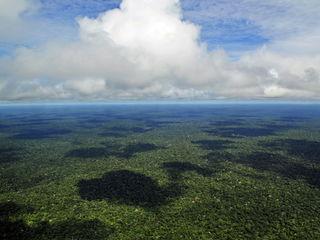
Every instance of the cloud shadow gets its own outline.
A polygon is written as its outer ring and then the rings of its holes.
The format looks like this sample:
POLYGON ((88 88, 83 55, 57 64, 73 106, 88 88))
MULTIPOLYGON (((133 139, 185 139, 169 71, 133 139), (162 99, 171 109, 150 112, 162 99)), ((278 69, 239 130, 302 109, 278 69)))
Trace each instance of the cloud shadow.
POLYGON ((207 177, 213 176, 214 172, 211 170, 189 162, 167 162, 162 164, 162 168, 166 170, 169 176, 172 181, 176 181, 180 179, 183 173, 191 171, 193 171, 200 175, 207 177))
POLYGON ((98 220, 85 220, 71 219, 64 221, 51 224, 45 221, 39 222, 35 227, 27 225, 23 220, 15 219, 14 221, 11 217, 17 217, 21 214, 27 213, 31 213, 35 210, 29 207, 17 204, 13 202, 6 202, 4 203, 0 203, 0 239, 5 240, 21 240, 44 239, 80 239, 87 240, 91 239, 102 240, 108 239, 109 235, 113 234, 113 229, 98 220))
POLYGON ((274 125, 268 125, 270 126, 256 127, 226 127, 206 130, 204 131, 210 135, 218 136, 228 138, 237 138, 256 137, 260 137, 273 135, 279 132, 287 129, 286 127, 274 125))
POLYGON ((81 198, 89 201, 96 200, 105 200, 121 204, 137 206, 148 208, 154 208, 166 204, 171 198, 176 197, 181 194, 180 189, 173 185, 163 187, 150 177, 146 176, 143 174, 125 170, 119 170, 106 173, 100 178, 79 181, 77 185, 79 189, 79 194, 81 198))
POLYGON ((70 134, 73 131, 66 129, 56 129, 52 128, 50 129, 33 129, 23 130, 22 132, 12 136, 13 139, 26 140, 35 140, 40 139, 55 138, 64 135, 70 134))
POLYGON ((223 150, 229 147, 229 145, 233 143, 232 141, 226 140, 202 140, 198 141, 194 141, 191 143, 199 145, 202 149, 207 150, 223 150))
POLYGON ((18 153, 19 149, 18 148, 14 148, 10 147, 11 148, 0 148, 0 164, 3 163, 7 163, 14 162, 19 160, 19 156, 18 153))
POLYGON ((69 151, 66 155, 66 157, 85 158, 97 158, 113 156, 128 159, 134 157, 136 154, 145 152, 154 151, 162 148, 158 146, 153 144, 145 143, 133 143, 135 144, 131 144, 124 146, 119 145, 115 144, 106 144, 106 146, 102 147, 82 148, 69 151))
POLYGON ((271 142, 265 142, 261 144, 262 146, 270 148, 280 150, 284 150, 288 152, 288 154, 313 162, 315 162, 319 163, 320 161, 320 142, 314 141, 305 140, 287 139, 280 139, 282 140, 278 140, 271 142))

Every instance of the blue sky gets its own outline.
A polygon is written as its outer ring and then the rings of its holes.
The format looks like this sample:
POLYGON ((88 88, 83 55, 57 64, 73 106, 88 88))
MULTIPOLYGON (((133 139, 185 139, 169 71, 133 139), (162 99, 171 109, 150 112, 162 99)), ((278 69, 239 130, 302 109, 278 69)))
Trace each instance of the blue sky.
POLYGON ((0 0, 0 100, 19 100, 23 101, 36 100, 93 100, 182 99, 198 99, 203 100, 220 99, 277 99, 288 100, 292 99, 307 100, 320 99, 320 0, 314 0, 155 0, 0 0))
MULTIPOLYGON (((231 19, 233 18, 218 20, 198 19, 189 14, 185 14, 185 19, 199 24, 202 28, 202 40, 206 41, 211 47, 222 47, 234 45, 239 46, 243 45, 244 47, 251 46, 257 46, 267 42, 267 38, 263 36, 258 26, 257 26, 248 19, 231 19)), ((119 7, 121 1, 117 0, 54 0, 48 1, 42 0, 42 7, 39 13, 39 17, 45 18, 66 23, 72 25, 76 24, 75 19, 80 16, 87 16, 93 18, 97 17, 101 13, 111 9, 119 7)), ((188 1, 182 1, 182 7, 184 11, 197 11, 197 6, 195 6, 188 1)))
MULTIPOLYGON (((100 14, 111 9, 118 8, 121 2, 120 0, 41 0, 39 9, 31 16, 23 16, 27 19, 31 19, 45 22, 49 25, 54 26, 51 34, 49 31, 40 38, 28 40, 24 42, 13 43, 0 41, 0 55, 9 55, 19 44, 32 46, 53 37, 58 34, 63 26, 66 35, 65 38, 77 38, 77 18, 86 16, 91 18, 95 18, 100 14)), ((254 49, 268 42, 268 37, 264 35, 260 28, 253 22, 248 19, 242 18, 238 19, 228 18, 221 19, 203 18, 198 18, 196 11, 202 12, 203 10, 199 4, 188 0, 181 1, 185 19, 193 22, 201 26, 201 41, 208 43, 208 49, 223 48, 232 53, 237 53, 240 51, 246 51, 254 49)))

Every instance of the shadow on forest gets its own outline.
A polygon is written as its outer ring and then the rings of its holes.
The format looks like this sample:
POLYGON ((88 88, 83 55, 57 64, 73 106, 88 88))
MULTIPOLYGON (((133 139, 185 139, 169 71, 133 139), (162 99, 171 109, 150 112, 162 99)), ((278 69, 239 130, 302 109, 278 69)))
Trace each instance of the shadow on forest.
POLYGON ((101 147, 92 147, 90 148, 83 148, 72 150, 66 154, 66 157, 86 158, 96 158, 105 157, 109 155, 111 155, 112 152, 108 149, 101 147))
POLYGON ((274 173, 283 177, 295 180, 302 179, 306 181, 311 185, 318 187, 320 187, 320 171, 312 166, 294 161, 290 159, 279 154, 264 152, 254 152, 247 154, 243 153, 236 156, 229 153, 219 152, 212 152, 207 155, 208 162, 218 162, 222 160, 236 163, 244 165, 250 167, 259 171, 266 171, 274 173))
POLYGON ((30 127, 34 127, 36 128, 40 126, 43 128, 47 127, 44 125, 47 125, 59 122, 64 119, 58 118, 42 118, 32 119, 34 118, 27 119, 24 117, 12 118, 12 117, 7 119, 8 122, 4 125, 0 124, 0 129, 2 129, 2 127, 7 129, 14 128, 19 128, 23 131, 28 132, 30 127))
POLYGON ((17 119, 15 123, 10 125, 10 127, 27 127, 34 126, 38 127, 40 125, 44 125, 51 124, 55 122, 61 121, 63 119, 59 118, 42 118, 32 119, 34 118, 28 119, 24 119, 25 118, 21 119, 17 119))
POLYGON ((11 201, 7 201, 9 202, 0 203, 0 216, 1 220, 6 218, 10 216, 14 216, 19 213, 30 213, 34 211, 33 208, 22 205, 17 204, 11 201))
POLYGON ((107 129, 102 133, 99 135, 108 137, 112 136, 119 137, 123 137, 136 133, 145 133, 153 130, 159 128, 172 124, 180 123, 180 121, 159 120, 154 119, 152 118, 148 119, 147 117, 143 116, 139 117, 133 117, 129 118, 125 117, 121 118, 117 118, 115 119, 119 119, 139 121, 142 126, 135 126, 137 127, 131 126, 132 127, 126 126, 117 126, 111 127, 107 129))
POLYGON ((189 162, 165 162, 167 163, 163 163, 162 168, 166 169, 167 172, 171 180, 174 181, 179 180, 184 172, 193 171, 194 171, 199 174, 206 177, 209 177, 213 175, 213 171, 207 168, 202 167, 198 165, 193 164, 189 162))
POLYGON ((286 151, 291 155, 293 155, 304 159, 308 161, 316 162, 320 163, 320 142, 304 140, 286 139, 282 140, 278 140, 273 142, 263 143, 262 145, 265 147, 269 147, 273 149, 281 150, 285 150, 286 151))
POLYGON ((148 127, 154 128, 158 128, 163 127, 168 125, 173 124, 181 123, 181 121, 163 121, 165 120, 161 121, 156 120, 152 119, 154 120, 145 120, 145 125, 148 127))
POLYGON ((293 116, 284 116, 278 119, 278 121, 287 123, 289 122, 293 123, 291 122, 300 122, 305 121, 310 119, 311 118, 300 116, 295 115, 293 116))
POLYGON ((53 129, 32 129, 24 130, 20 133, 12 136, 13 139, 30 140, 42 139, 49 138, 55 138, 62 135, 66 135, 71 133, 71 130, 65 129, 55 129, 51 128, 53 129))
POLYGON ((249 127, 251 128, 243 127, 226 127, 214 129, 205 130, 205 132, 211 135, 230 138, 236 138, 255 137, 259 137, 273 135, 280 131, 282 131, 288 129, 288 127, 286 127, 279 125, 264 125, 266 126, 258 127, 249 127))
POLYGON ((168 203, 169 201, 182 195, 187 186, 180 182, 181 177, 184 172, 193 171, 203 176, 208 177, 212 176, 214 172, 209 169, 187 162, 166 162, 168 163, 163 163, 162 168, 166 170, 170 180, 168 184, 164 186, 160 186, 157 181, 143 174, 125 170, 114 171, 106 173, 100 178, 85 180, 80 180, 77 185, 80 197, 86 200, 108 200, 119 204, 123 204, 143 207, 147 209, 152 209, 168 203))
POLYGON ((86 180, 82 180, 78 183, 79 193, 82 199, 89 200, 107 200, 122 204, 138 206, 149 208, 153 208, 164 204, 171 198, 181 195, 181 190, 178 186, 172 185, 164 187, 160 186, 157 182, 150 177, 141 174, 126 170, 119 170, 106 173, 100 178, 86 180))
POLYGON ((152 151, 157 150, 162 148, 153 144, 145 143, 136 143, 134 144, 130 144, 123 147, 120 145, 112 144, 108 144, 107 143, 105 147, 100 147, 84 148, 76 149, 71 151, 66 154, 66 157, 87 158, 95 158, 112 156, 129 159, 130 158, 139 153, 152 151))
POLYGON ((19 160, 18 153, 19 149, 17 148, 0 148, 0 164, 3 163, 7 163, 14 162, 19 160))
POLYGON ((132 144, 128 145, 120 151, 119 152, 115 154, 115 156, 124 158, 128 158, 126 159, 133 157, 135 154, 145 152, 154 151, 162 148, 153 144, 143 143, 138 143, 136 144, 132 144))
POLYGON ((217 120, 210 123, 210 125, 215 126, 231 126, 235 125, 236 126, 245 124, 243 122, 245 121, 241 119, 237 119, 235 120, 217 120))
POLYGON ((101 116, 92 117, 90 116, 91 117, 86 117, 80 120, 78 120, 78 126, 82 126, 95 125, 99 125, 99 126, 108 122, 109 120, 110 122, 110 118, 109 117, 101 116))
POLYGON ((9 126, 8 125, 0 124, 0 128, 1 130, 9 128, 9 126))
POLYGON ((123 137, 136 133, 144 133, 153 130, 153 128, 149 127, 126 127, 116 126, 118 127, 113 127, 109 128, 100 134, 98 135, 105 137, 123 137))
POLYGON ((71 219, 67 221, 51 224, 45 221, 41 222, 35 227, 28 226, 23 220, 12 220, 12 217, 17 217, 21 214, 32 213, 33 209, 25 206, 19 205, 13 202, 7 202, 5 203, 0 203, 0 239, 5 240, 18 240, 45 239, 81 239, 85 240, 94 239, 100 240, 107 239, 113 232, 113 230, 98 220, 91 220, 87 221, 81 220, 71 219))
POLYGON ((223 150, 227 148, 228 148, 228 146, 234 142, 227 140, 202 140, 198 141, 194 141, 191 143, 199 145, 202 149, 207 150, 223 150))

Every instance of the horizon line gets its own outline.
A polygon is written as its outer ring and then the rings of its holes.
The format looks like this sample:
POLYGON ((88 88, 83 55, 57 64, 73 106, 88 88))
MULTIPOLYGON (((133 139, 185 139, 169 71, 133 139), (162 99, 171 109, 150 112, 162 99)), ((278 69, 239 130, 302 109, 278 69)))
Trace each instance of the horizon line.
POLYGON ((272 104, 311 105, 316 105, 320 104, 320 100, 282 100, 276 99, 254 100, 236 100, 226 99, 224 100, 218 99, 214 100, 94 100, 90 101, 88 100, 84 101, 76 100, 70 100, 66 101, 60 100, 53 100, 39 101, 41 100, 33 101, 0 101, 0 106, 48 106, 71 105, 212 105, 227 104, 232 105, 243 104, 247 105, 262 104, 272 104))

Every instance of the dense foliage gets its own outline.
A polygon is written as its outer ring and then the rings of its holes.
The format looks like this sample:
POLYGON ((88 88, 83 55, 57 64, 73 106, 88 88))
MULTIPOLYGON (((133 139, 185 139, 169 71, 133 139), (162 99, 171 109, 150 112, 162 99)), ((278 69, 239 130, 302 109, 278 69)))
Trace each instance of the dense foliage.
POLYGON ((29 106, 0 107, 0 239, 96 239, 165 239, 320 239, 320 106, 314 105, 227 105, 137 105, 29 106))

